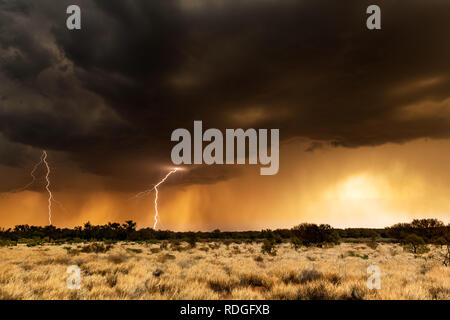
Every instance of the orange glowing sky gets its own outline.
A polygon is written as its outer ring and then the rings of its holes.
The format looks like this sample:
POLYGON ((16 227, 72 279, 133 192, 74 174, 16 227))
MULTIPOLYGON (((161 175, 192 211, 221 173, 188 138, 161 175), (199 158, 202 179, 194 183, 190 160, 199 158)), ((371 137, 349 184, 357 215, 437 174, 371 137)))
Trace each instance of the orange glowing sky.
MULTIPOLYGON (((435 217, 449 223, 450 217, 450 200, 448 196, 450 189, 450 173, 445 169, 450 159, 450 140, 419 140, 400 145, 390 144, 374 147, 350 148, 325 148, 309 152, 304 151, 307 145, 300 140, 284 144, 280 151, 281 162, 279 174, 274 176, 260 176, 257 166, 243 166, 238 177, 210 184, 181 186, 170 184, 160 187, 160 228, 178 230, 211 230, 217 228, 224 230, 235 230, 290 227, 304 221, 330 224, 337 227, 381 227, 421 217, 435 217)), ((54 196, 65 205, 67 212, 55 205, 53 214, 54 224, 58 226, 74 226, 89 221, 95 224, 131 219, 137 221, 139 227, 153 226, 153 209, 154 192, 141 199, 131 199, 132 193, 107 190, 106 184, 102 190, 102 178, 87 174, 79 183, 95 184, 97 190, 79 191, 58 189, 54 196)), ((2 226, 11 226, 24 223, 45 225, 47 221, 46 194, 42 191, 28 191, 2 197, 0 204, 1 220, 2 226)), ((56 177, 58 168, 53 168, 56 177)))
POLYGON ((202 121, 204 128, 231 129, 280 129, 279 174, 272 176, 260 176, 260 165, 237 165, 193 166, 170 176, 159 188, 159 227, 176 230, 236 230, 291 227, 302 222, 327 223, 336 227, 383 227, 417 218, 431 217, 450 222, 450 38, 445 30, 450 30, 450 0, 377 1, 382 10, 382 30, 368 30, 366 23, 368 3, 358 0, 315 0, 265 1, 255 0, 93 1, 77 0, 83 13, 81 30, 69 30, 63 18, 72 0, 16 1, 0 1, 0 228, 21 224, 47 225, 48 219, 43 167, 37 171, 38 181, 26 191, 12 194, 6 192, 28 184, 30 170, 47 149, 52 192, 65 209, 53 204, 52 221, 54 225, 72 227, 89 221, 94 224, 135 220, 139 227, 153 227, 154 193, 138 200, 131 196, 152 186, 167 174, 171 166, 172 132, 181 127, 192 132, 194 121, 202 121))

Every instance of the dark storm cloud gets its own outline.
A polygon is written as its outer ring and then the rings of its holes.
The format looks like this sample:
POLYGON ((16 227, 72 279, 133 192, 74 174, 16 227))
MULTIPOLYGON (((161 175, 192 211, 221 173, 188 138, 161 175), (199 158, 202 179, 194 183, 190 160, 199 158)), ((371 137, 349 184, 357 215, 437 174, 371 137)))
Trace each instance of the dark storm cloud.
MULTIPOLYGON (((258 0, 198 1, 98 0, 94 1, 0 1, 0 57, 2 78, 7 85, 0 92, 7 99, 0 102, 0 129, 11 141, 65 151, 87 171, 115 176, 142 177, 142 170, 170 163, 170 133, 178 127, 192 128, 193 120, 203 120, 205 127, 231 128, 244 127, 279 128, 282 139, 305 137, 314 140, 311 150, 318 148, 322 143, 352 147, 405 141, 422 137, 449 137, 450 59, 450 39, 447 35, 450 25, 450 3, 444 0, 418 1, 379 1, 382 11, 382 31, 368 31, 365 26, 367 1, 280 1, 258 0), (82 9, 82 31, 68 31, 65 26, 65 8, 70 4, 79 4, 82 9)), ((196 173, 187 178, 191 182, 203 181, 212 172, 196 173)), ((218 179, 228 177, 229 170, 220 168, 213 176, 218 179)))

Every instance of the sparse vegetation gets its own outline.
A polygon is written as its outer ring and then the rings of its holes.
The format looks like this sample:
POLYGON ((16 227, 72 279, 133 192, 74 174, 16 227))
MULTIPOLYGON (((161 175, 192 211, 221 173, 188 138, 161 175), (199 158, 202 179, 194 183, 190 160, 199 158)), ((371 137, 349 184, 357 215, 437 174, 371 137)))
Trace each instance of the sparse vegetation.
POLYGON ((291 229, 283 229, 255 231, 223 232, 217 229, 211 232, 175 232, 164 230, 154 230, 150 228, 136 229, 136 223, 130 220, 122 224, 116 223, 95 226, 88 222, 82 226, 71 229, 66 228, 62 229, 51 226, 42 227, 25 225, 19 225, 11 229, 0 229, 0 246, 13 246, 17 244, 25 244, 31 247, 47 244, 59 245, 64 243, 73 244, 92 242, 99 242, 112 245, 119 241, 128 241, 160 245, 160 249, 165 250, 170 246, 176 250, 182 250, 180 243, 187 242, 189 248, 193 248, 200 242, 213 242, 215 246, 236 244, 271 241, 278 245, 289 241, 297 249, 301 246, 311 246, 328 247, 339 244, 341 241, 365 243, 370 246, 383 242, 393 242, 402 243, 410 235, 414 234, 423 239, 426 244, 432 244, 444 246, 450 243, 450 226, 436 219, 417 219, 409 223, 400 223, 384 229, 357 228, 337 229, 325 224, 318 225, 309 223, 303 223, 291 229))
MULTIPOLYGON (((262 243, 233 244, 228 250, 225 245, 205 253, 200 245, 195 248, 179 251, 165 251, 157 247, 149 247, 146 243, 132 245, 119 242, 107 251, 96 253, 98 246, 89 244, 64 246, 47 245, 28 247, 25 243, 12 247, 0 247, 0 299, 12 298, 17 299, 450 299, 450 269, 442 263, 442 256, 447 252, 445 246, 432 245, 425 259, 414 259, 414 253, 400 250, 393 258, 391 252, 399 245, 379 243, 376 256, 373 250, 360 244, 345 243, 326 249, 313 246, 304 249, 300 255, 289 243, 271 244, 277 247, 277 256, 248 254, 249 248, 258 253, 262 243), (82 286, 75 296, 66 286, 67 266, 78 265, 82 273, 82 286), (378 265, 383 275, 381 290, 369 290, 366 286, 367 275, 366 270, 369 263, 378 265), (79 255, 67 255, 67 250, 79 250, 79 255), (229 254, 237 247, 241 253, 229 254), (152 254, 150 248, 160 250, 152 254), (80 251, 89 246, 88 252, 80 251), (129 248, 143 251, 137 253, 129 248)), ((188 248, 187 242, 180 242, 179 246, 188 248)))
POLYGON ((0 299, 450 299, 450 246, 449 227, 436 220, 426 219, 382 229, 334 229, 327 225, 303 224, 290 230, 286 229, 240 232, 175 232, 146 229, 136 230, 136 224, 129 220, 124 224, 92 225, 71 229, 22 226, 0 232, 0 299), (71 265, 79 266, 82 273, 82 288, 75 294, 65 286, 66 268, 71 265), (382 272, 382 290, 369 290, 366 286, 368 264, 376 264, 382 272))

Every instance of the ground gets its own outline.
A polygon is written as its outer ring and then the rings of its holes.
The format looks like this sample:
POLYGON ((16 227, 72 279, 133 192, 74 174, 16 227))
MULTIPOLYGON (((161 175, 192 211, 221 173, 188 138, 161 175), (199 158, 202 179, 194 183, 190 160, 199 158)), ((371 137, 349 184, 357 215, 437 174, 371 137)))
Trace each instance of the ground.
MULTIPOLYGON (((450 267, 445 267, 442 263, 440 246, 429 246, 430 251, 420 254, 410 253, 397 244, 380 244, 374 249, 360 243, 344 243, 330 248, 302 247, 296 251, 289 243, 279 244, 276 256, 261 254, 261 243, 224 244, 220 243, 197 243, 196 248, 190 248, 186 242, 176 245, 142 244, 124 242, 114 244, 111 249, 104 253, 81 252, 83 248, 92 248, 92 244, 85 244, 0 247, 0 299, 450 299, 450 267), (66 282, 70 275, 67 270, 70 265, 77 265, 81 272, 81 289, 69 289, 66 282), (379 266, 381 289, 369 289, 367 285, 368 274, 366 269, 371 265, 379 266)), ((102 251, 104 244, 99 249, 95 251, 102 251)))

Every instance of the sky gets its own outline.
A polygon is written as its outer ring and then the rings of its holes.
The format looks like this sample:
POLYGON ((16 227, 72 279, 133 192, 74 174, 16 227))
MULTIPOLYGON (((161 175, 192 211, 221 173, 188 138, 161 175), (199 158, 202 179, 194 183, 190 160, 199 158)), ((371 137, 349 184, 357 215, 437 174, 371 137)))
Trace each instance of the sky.
POLYGON ((382 30, 366 29, 366 9, 374 1, 276 0, 85 0, 0 0, 0 197, 0 226, 8 227, 20 224, 44 225, 48 223, 44 172, 39 168, 36 183, 22 192, 7 193, 30 182, 30 172, 45 148, 51 169, 51 189, 57 201, 53 206, 53 224, 62 227, 80 225, 88 221, 96 224, 133 219, 142 227, 153 226, 154 194, 136 200, 133 195, 154 185, 172 168, 170 153, 174 143, 170 141, 171 132, 179 127, 193 131, 193 120, 202 120, 204 128, 276 128, 280 130, 280 169, 276 176, 260 176, 259 166, 237 165, 188 166, 170 177, 159 190, 160 228, 178 230, 236 230, 291 227, 302 222, 327 223, 337 227, 381 227, 424 217, 434 217, 450 223, 450 172, 450 37, 450 2, 445 0, 419 0, 375 1, 381 8, 382 30), (82 30, 71 31, 66 28, 66 7, 73 4, 81 7, 82 30))

